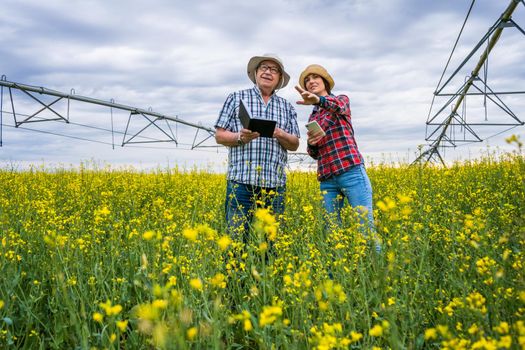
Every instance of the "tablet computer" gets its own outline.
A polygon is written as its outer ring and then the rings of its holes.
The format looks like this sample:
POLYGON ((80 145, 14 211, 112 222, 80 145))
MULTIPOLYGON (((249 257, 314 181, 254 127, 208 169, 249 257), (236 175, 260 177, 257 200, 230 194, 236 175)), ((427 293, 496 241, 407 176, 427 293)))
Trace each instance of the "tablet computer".
POLYGON ((240 98, 240 103, 238 115, 243 126, 243 128, 248 129, 252 131, 257 132, 263 137, 272 137, 276 126, 276 121, 256 118, 252 118, 251 112, 244 101, 240 98))

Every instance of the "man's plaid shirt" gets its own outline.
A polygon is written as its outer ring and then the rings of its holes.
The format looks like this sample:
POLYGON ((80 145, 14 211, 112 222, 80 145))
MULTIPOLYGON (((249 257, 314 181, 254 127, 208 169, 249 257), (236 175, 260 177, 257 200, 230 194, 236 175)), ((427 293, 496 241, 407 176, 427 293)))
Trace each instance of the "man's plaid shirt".
MULTIPOLYGON (((267 188, 285 187, 286 179, 287 151, 280 144, 276 138, 259 137, 247 144, 240 146, 229 147, 228 168, 227 178, 232 181, 267 188)), ((238 113, 241 97, 251 111, 252 117, 256 118, 274 120, 278 123, 276 127, 280 128, 289 133, 299 137, 299 130, 297 122, 297 115, 293 105, 283 98, 273 94, 267 104, 265 104, 258 87, 254 86, 253 88, 232 93, 227 98, 216 122, 215 126, 234 132, 239 132, 242 128, 238 113)))

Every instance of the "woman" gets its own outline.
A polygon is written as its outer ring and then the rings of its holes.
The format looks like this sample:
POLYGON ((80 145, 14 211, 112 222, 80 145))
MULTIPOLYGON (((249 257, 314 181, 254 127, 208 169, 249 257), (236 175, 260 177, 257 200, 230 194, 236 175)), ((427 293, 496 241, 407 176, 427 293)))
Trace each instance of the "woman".
MULTIPOLYGON (((357 147, 352 126, 349 99, 346 95, 335 95, 331 93, 334 86, 334 80, 324 67, 316 64, 311 64, 301 74, 299 80, 300 86, 296 86, 296 90, 300 93, 303 100, 296 103, 306 105, 315 105, 309 118, 309 122, 316 121, 320 126, 322 130, 312 130, 307 133, 307 150, 310 156, 317 160, 318 165, 317 174, 323 196, 323 204, 328 214, 334 216, 338 223, 341 223, 341 213, 345 197, 351 206, 361 214, 361 222, 367 230, 374 230, 372 200, 372 188, 364 166, 364 160, 357 147)), ((381 247, 378 242, 375 242, 376 251, 380 251, 381 247)))

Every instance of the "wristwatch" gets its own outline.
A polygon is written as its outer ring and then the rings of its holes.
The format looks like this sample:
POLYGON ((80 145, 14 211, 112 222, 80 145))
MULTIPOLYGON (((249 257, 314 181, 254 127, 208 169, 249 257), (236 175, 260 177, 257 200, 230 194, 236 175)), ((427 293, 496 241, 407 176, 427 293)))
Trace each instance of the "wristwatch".
POLYGON ((241 133, 240 132, 238 133, 237 144, 239 146, 244 145, 244 141, 243 143, 241 136, 241 133))

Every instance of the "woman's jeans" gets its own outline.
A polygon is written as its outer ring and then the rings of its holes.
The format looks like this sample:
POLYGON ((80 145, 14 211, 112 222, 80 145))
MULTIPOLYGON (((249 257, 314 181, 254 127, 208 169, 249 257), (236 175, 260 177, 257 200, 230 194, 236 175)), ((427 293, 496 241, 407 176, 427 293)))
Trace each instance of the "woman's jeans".
POLYGON ((266 188, 244 184, 232 181, 227 181, 226 198, 225 207, 226 221, 228 225, 228 230, 231 236, 236 239, 241 239, 245 244, 247 241, 249 229, 255 209, 260 207, 269 208, 274 215, 278 216, 284 214, 284 207, 285 187, 271 188, 266 188))
MULTIPOLYGON (((323 204, 328 215, 328 220, 335 219, 337 225, 341 225, 341 211, 344 205, 345 197, 351 206, 358 212, 361 224, 363 228, 363 234, 366 238, 369 231, 373 233, 375 229, 373 215, 372 189, 371 184, 366 172, 364 165, 360 164, 351 167, 348 171, 320 182, 320 189, 323 194, 323 204)), ((381 250, 379 243, 375 242, 376 252, 381 250)))

